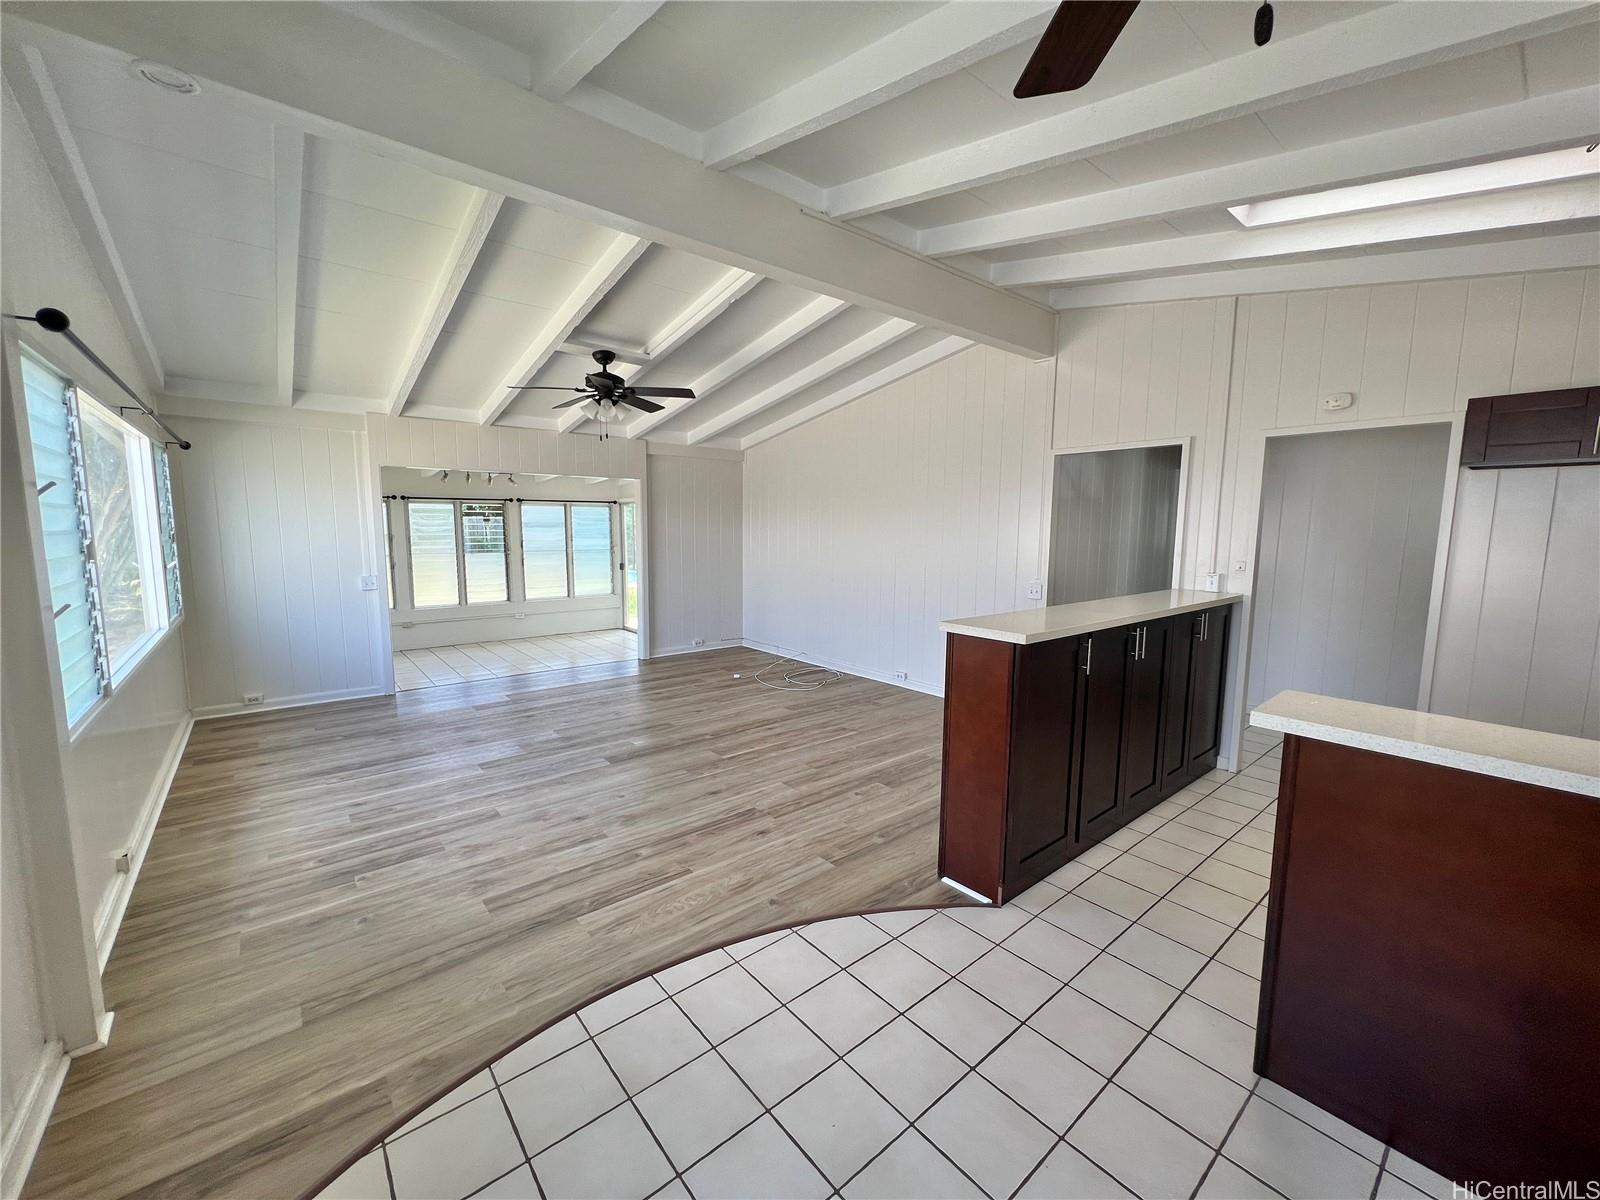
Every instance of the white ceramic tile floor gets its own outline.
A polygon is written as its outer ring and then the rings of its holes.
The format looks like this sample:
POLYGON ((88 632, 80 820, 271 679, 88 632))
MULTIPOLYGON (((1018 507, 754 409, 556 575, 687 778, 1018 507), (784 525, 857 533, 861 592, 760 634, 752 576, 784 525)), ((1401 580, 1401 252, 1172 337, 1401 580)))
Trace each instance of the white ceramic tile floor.
MULTIPOLYGON (((486 1074, 446 1093, 333 1184, 325 1197, 639 1197, 1020 1197, 1411 1197, 1436 1190, 1437 1176, 1250 1071, 1264 907, 1273 795, 1237 786, 1225 803, 1253 805, 1244 822, 1194 808, 1234 777, 1219 775, 1156 807, 1138 830, 1096 848, 1004 909, 876 913, 775 932, 687 961, 595 1002, 499 1059, 486 1074)), ((1252 732, 1245 750, 1258 766, 1277 744, 1252 732)))
POLYGON ((394 652, 393 658, 397 691, 405 691, 473 680, 525 674, 588 665, 634 660, 638 657, 637 634, 620 628, 596 631, 550 635, 394 652))

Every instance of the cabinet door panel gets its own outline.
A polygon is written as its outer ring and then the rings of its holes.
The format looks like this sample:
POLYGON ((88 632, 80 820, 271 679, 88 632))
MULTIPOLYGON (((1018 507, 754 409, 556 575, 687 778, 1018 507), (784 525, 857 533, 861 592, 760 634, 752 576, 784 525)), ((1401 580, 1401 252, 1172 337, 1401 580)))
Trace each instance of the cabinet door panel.
POLYGON ((1162 733, 1162 781, 1160 792, 1163 797, 1174 794, 1189 782, 1188 721, 1193 653, 1199 622, 1198 614, 1185 614, 1166 619, 1167 639, 1165 667, 1165 703, 1167 716, 1162 733))
POLYGON ((1600 392, 1592 388, 1578 388, 1470 399, 1463 435, 1461 462, 1469 466, 1543 465, 1589 461, 1600 459, 1600 392))
POLYGON ((1164 667, 1170 623, 1162 620, 1134 628, 1132 653, 1127 664, 1122 742, 1120 790, 1125 819, 1129 819, 1153 805, 1159 798, 1163 761, 1164 667))
POLYGON ((1083 638, 1083 657, 1080 663, 1082 704, 1078 745, 1079 771, 1077 794, 1079 843, 1095 842, 1121 824, 1121 800, 1119 784, 1124 695, 1129 659, 1130 630, 1123 628, 1096 632, 1083 638))
POLYGON ((1191 774, 1200 774, 1214 766, 1220 740, 1222 691, 1230 615, 1230 607, 1219 607, 1202 612, 1199 635, 1194 641, 1188 728, 1188 755, 1191 774))
POLYGON ((1077 684, 1078 638, 1068 638, 1018 648, 1014 683, 1013 724, 1008 812, 1006 891, 1009 896, 1061 865, 1070 853, 1073 832, 1070 813, 1071 753, 1077 684))

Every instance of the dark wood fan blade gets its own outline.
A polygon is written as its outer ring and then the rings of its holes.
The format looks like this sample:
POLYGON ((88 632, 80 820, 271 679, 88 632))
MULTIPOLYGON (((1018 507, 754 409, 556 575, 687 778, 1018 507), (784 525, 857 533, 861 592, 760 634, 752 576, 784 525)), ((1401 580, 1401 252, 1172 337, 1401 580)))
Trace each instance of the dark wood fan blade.
POLYGON ((571 399, 556 404, 551 407, 557 409, 564 408, 579 404, 596 397, 591 393, 583 395, 576 396, 571 399))
POLYGON ((546 390, 569 391, 579 391, 583 389, 575 387, 567 387, 548 385, 509 385, 511 390, 546 390))
POLYGON ((1109 52, 1138 5, 1138 0, 1068 0, 1059 6, 1018 80, 1013 93, 1019 99, 1055 94, 1080 88, 1090 81, 1109 52))
POLYGON ((646 386, 626 389, 631 395, 694 399, 696 394, 690 389, 670 387, 652 387, 646 386))
POLYGON ((620 402, 645 412, 650 413, 658 412, 664 409, 664 405, 648 400, 629 395, 624 397, 620 402))

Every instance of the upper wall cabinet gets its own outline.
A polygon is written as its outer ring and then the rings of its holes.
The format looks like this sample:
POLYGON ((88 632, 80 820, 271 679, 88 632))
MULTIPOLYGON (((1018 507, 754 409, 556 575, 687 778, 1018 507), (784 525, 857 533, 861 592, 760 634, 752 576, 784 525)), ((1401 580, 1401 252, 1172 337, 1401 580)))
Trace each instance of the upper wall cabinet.
POLYGON ((1461 463, 1473 469, 1564 465, 1600 462, 1600 386, 1477 398, 1468 401, 1463 437, 1461 463))

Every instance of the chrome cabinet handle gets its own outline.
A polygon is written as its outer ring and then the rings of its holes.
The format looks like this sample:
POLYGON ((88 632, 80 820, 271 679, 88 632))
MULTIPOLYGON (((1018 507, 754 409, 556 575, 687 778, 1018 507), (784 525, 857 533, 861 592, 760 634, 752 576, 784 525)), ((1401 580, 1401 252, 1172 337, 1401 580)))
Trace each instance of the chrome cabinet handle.
POLYGON ((1092 636, 1085 641, 1085 652, 1083 670, 1086 676, 1092 674, 1092 652, 1094 643, 1092 636))

